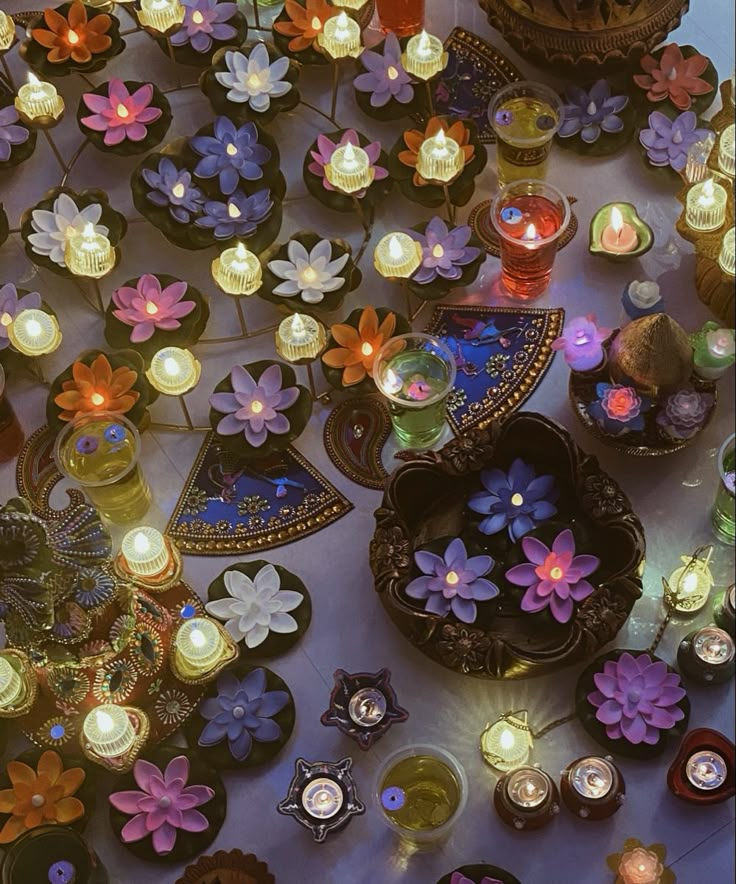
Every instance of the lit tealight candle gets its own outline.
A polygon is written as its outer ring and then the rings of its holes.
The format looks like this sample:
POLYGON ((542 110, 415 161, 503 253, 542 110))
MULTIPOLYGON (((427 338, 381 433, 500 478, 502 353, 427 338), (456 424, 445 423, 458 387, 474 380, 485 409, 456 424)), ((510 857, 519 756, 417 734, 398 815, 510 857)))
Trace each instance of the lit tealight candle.
POLYGON ((339 191, 349 195, 364 189, 372 184, 375 176, 375 170, 371 165, 369 155, 359 146, 348 143, 336 149, 324 170, 328 182, 339 191))
POLYGON ((377 271, 385 278, 409 279, 420 265, 422 258, 422 250, 420 245, 407 234, 402 232, 389 233, 381 239, 374 250, 374 265, 377 271))
POLYGON ((64 109, 64 103, 55 86, 51 83, 40 81, 33 73, 29 71, 27 83, 20 87, 14 102, 17 111, 26 122, 31 123, 48 118, 56 122, 62 116, 64 109))
POLYGON ((96 278, 101 278, 111 271, 115 264, 115 252, 107 236, 96 231, 93 223, 87 223, 82 231, 76 233, 68 238, 65 250, 65 262, 71 273, 77 276, 96 278))
POLYGON ((20 675, 7 659, 0 653, 0 708, 8 709, 17 705, 21 698, 24 690, 23 686, 23 682, 20 675))
POLYGON ((733 178, 736 170, 736 124, 731 124, 722 133, 719 140, 719 148, 718 161, 720 169, 727 175, 733 178))
POLYGON ((409 40, 402 61, 406 71, 411 75, 421 80, 429 80, 438 74, 445 68, 447 61, 447 56, 440 38, 423 31, 419 34, 414 36, 409 40))
POLYGON ((486 727, 481 736, 481 751, 486 762, 496 769, 502 771, 509 771, 524 764, 529 757, 532 744, 531 733, 528 726, 526 711, 507 715, 486 727))
POLYGON ((710 590, 714 583, 712 574, 708 566, 710 555, 707 560, 697 559, 691 562, 691 556, 682 556, 683 566, 675 570, 669 577, 669 585, 675 596, 675 610, 681 613, 693 613, 699 610, 706 604, 710 590))
POLYGON ((611 790, 614 782, 614 772, 612 767, 605 759, 598 757, 586 757, 577 762, 571 772, 570 778, 572 786, 578 794, 585 798, 598 800, 607 797, 611 790))
POLYGON ((417 173, 427 181, 437 181, 445 184, 450 182, 462 172, 465 164, 465 156, 458 143, 453 139, 448 137, 442 128, 435 136, 428 138, 421 144, 417 160, 417 173))
POLYGON ((13 45, 15 38, 15 24, 12 18, 0 9, 0 52, 6 51, 13 45))
POLYGON ((216 624, 210 620, 203 618, 194 618, 183 623, 176 632, 176 655, 180 668, 186 670, 192 670, 198 674, 203 675, 214 669, 220 661, 225 650, 225 642, 216 624))
POLYGON ((348 16, 343 10, 339 15, 334 16, 326 21, 323 29, 317 38, 319 46, 333 59, 338 59, 350 56, 357 57, 361 51, 361 29, 357 22, 348 16))
POLYGON ((722 242, 718 261, 721 268, 725 273, 732 276, 736 275, 736 227, 731 227, 724 235, 722 242))
POLYGON ((150 367, 146 373, 147 378, 156 390, 166 395, 180 396, 188 392, 196 386, 201 374, 201 365, 189 350, 176 347, 166 347, 158 351, 152 359, 150 367))
POLYGON ((328 778, 318 778, 309 782, 302 792, 301 800, 304 810, 315 819, 329 819, 335 816, 341 809, 344 803, 343 791, 337 782, 328 778))
POLYGON ((695 231, 705 231, 716 230, 724 223, 727 203, 727 191, 710 178, 695 185, 688 191, 686 199, 686 224, 695 231))
POLYGON ((639 237, 634 227, 624 221, 622 213, 617 206, 612 206, 611 211, 610 223, 603 230, 601 237, 601 245, 604 250, 617 254, 624 254, 634 251, 639 244, 639 237))
POLYGON ((19 352, 25 355, 35 357, 45 355, 53 352, 60 346, 62 335, 58 322, 55 317, 39 309, 27 309, 18 314, 8 329, 8 335, 11 345, 19 352))
POLYGON ((688 759, 685 770, 688 781, 697 789, 703 791, 712 791, 721 787, 727 778, 727 766, 724 758, 719 754, 711 750, 699 750, 688 759))
POLYGON ((183 22, 185 14, 184 6, 177 0, 141 0, 141 8, 137 15, 143 26, 162 33, 168 31, 183 22))
POLYGON ((574 761, 561 773, 560 792, 563 801, 570 811, 580 818, 591 822, 603 820, 615 814, 621 807, 625 798, 625 784, 621 773, 609 759, 596 756, 585 756, 574 761))
POLYGON ((704 180, 712 174, 708 166, 708 161, 715 142, 715 133, 709 132, 704 138, 695 142, 688 148, 685 172, 685 177, 688 183, 694 184, 704 180))
POLYGON ((247 249, 243 242, 238 242, 236 246, 225 250, 219 257, 214 259, 212 263, 212 275, 214 280, 221 289, 228 294, 236 296, 246 296, 254 294, 260 287, 262 283, 262 266, 256 255, 247 249))
POLYGON ((113 704, 105 704, 90 711, 85 718, 83 726, 83 734, 89 748, 98 755, 105 758, 114 758, 124 755, 134 744, 136 735, 128 714, 124 708, 113 704))
POLYGON ((311 316, 295 313, 281 322, 276 332, 276 345, 279 355, 290 362, 296 362, 316 359, 322 352, 326 344, 326 334, 324 326, 311 316))
POLYGON ((171 555, 163 535, 157 530, 151 527, 141 527, 132 530, 125 534, 122 541, 121 550, 126 566, 131 573, 142 577, 147 577, 160 574, 171 565, 171 555))
POLYGON ((641 847, 637 847, 632 850, 626 852, 621 856, 618 871, 622 884, 660 884, 663 868, 657 855, 653 852, 641 847))
POLYGON ((529 810, 540 806, 549 797, 551 781, 543 771, 533 768, 523 768, 509 775, 506 785, 506 791, 508 798, 513 805, 523 810, 529 810))

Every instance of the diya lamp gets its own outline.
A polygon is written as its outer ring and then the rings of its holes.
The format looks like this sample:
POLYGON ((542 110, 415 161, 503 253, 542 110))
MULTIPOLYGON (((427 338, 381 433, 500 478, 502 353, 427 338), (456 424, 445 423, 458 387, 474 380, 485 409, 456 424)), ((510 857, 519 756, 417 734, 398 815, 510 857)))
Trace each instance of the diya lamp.
POLYGON ((20 312, 8 329, 8 337, 12 346, 19 352, 30 357, 38 357, 52 353, 60 346, 62 339, 62 334, 56 317, 40 309, 31 308, 20 312))
POLYGON ((238 242, 236 246, 224 250, 219 257, 214 259, 211 266, 212 277, 221 290, 227 294, 234 296, 249 296, 253 294, 260 288, 262 281, 262 267, 256 255, 247 249, 243 242, 238 242))
POLYGON ((131 769, 147 740, 150 728, 148 716, 138 707, 126 707, 110 703, 100 705, 88 712, 83 722, 80 742, 85 755, 91 760, 117 772, 125 772, 131 769))
POLYGON ((141 0, 141 7, 138 13, 138 19, 144 27, 162 34, 166 34, 175 30, 183 23, 185 15, 184 6, 177 0, 141 0))
POLYGON ((731 227, 724 235, 721 245, 718 262, 719 266, 724 273, 731 276, 736 275, 736 227, 731 227))
POLYGON ((706 604, 710 590, 714 583, 713 577, 708 565, 713 553, 713 546, 697 549, 691 556, 680 556, 684 566, 676 569, 670 576, 668 581, 663 579, 666 602, 678 613, 692 614, 702 609, 706 604))
POLYGON ((116 259, 115 252, 107 236, 96 231, 95 226, 91 223, 87 223, 84 228, 76 233, 67 240, 64 257, 67 267, 73 275, 98 279, 106 275, 114 268, 116 259))
POLYGON ((697 232, 704 232, 716 230, 722 226, 725 220, 728 196, 724 187, 714 182, 713 178, 709 178, 702 182, 694 185, 687 192, 686 200, 685 221, 688 227, 697 232))
POLYGON ((318 399, 313 372, 312 363, 323 353, 327 340, 325 326, 311 316, 294 313, 280 323, 275 333, 275 344, 278 355, 293 364, 306 366, 310 390, 314 399, 318 399))
POLYGON ((182 570, 181 556, 175 544, 155 528, 144 526, 128 531, 123 538, 120 552, 116 560, 116 570, 126 579, 151 591, 161 591, 171 586, 179 580, 182 570))
POLYGON ((693 367, 696 375, 706 380, 718 380, 736 361, 736 345, 734 337, 734 330, 720 327, 716 322, 710 320, 704 324, 700 331, 691 336, 691 341, 693 348, 693 367))
POLYGON ((736 124, 731 124, 720 134, 719 143, 718 163, 721 171, 733 179, 736 172, 736 124))
POLYGON ((238 657, 238 647, 229 634, 219 622, 202 616, 185 620, 178 628, 172 643, 173 656, 170 662, 175 675, 182 681, 191 684, 202 684, 213 680, 219 672, 238 657))
POLYGON ((528 713, 524 711, 512 713, 506 713, 493 723, 487 724, 480 738, 480 747, 484 760, 495 769, 502 772, 507 772, 527 763, 533 743, 531 730, 528 724, 528 713))
POLYGON ((15 22, 11 17, 0 9, 0 54, 11 48, 15 41, 15 22))
POLYGON ((613 261, 624 261, 636 257, 640 257, 650 250, 654 241, 653 231, 638 215, 636 208, 631 203, 623 202, 605 204, 594 214, 590 227, 589 251, 591 255, 598 255, 613 261))
POLYGON ((557 787, 549 775, 538 767, 521 767, 505 774, 497 783, 494 792, 494 806, 500 818, 508 825, 518 830, 534 830, 547 825, 559 812, 559 793, 557 787))
POLYGON ((736 645, 732 636, 726 631, 716 626, 707 626, 690 633, 680 642, 677 655, 678 665, 683 673, 704 684, 717 684, 726 682, 732 678, 736 669, 736 645))
POLYGON ((563 802, 571 812, 582 819, 596 821, 608 818, 619 810, 625 799, 625 784, 623 776, 610 757, 586 756, 573 761, 566 769, 561 772, 560 791, 563 802))
POLYGON ((35 673, 24 653, 14 649, 6 648, 0 652, 0 718, 16 718, 27 713, 35 701, 37 693, 37 683, 35 673))
POLYGON ((733 635, 736 630, 736 584, 732 584, 725 590, 716 597, 714 603, 714 618, 717 625, 722 629, 733 635))
POLYGON ((353 759, 345 758, 338 762, 321 762, 311 763, 300 757, 295 764, 295 774, 290 784, 286 798, 278 804, 277 809, 280 814, 294 817, 298 823, 311 831, 315 841, 321 843, 328 834, 341 830, 349 823, 353 815, 362 815, 365 811, 365 805, 358 799, 356 787, 351 771, 353 759))
POLYGON ((729 799, 736 793, 736 779, 735 774, 736 760, 734 744, 723 734, 711 729, 704 728, 692 730, 685 735, 677 756, 667 772, 667 784, 670 791, 677 797, 692 804, 705 806, 720 803, 729 799))
POLYGON ((28 125, 44 128, 49 128, 57 124, 63 116, 65 105, 55 86, 51 83, 39 80, 33 73, 29 71, 27 83, 21 86, 14 101, 14 105, 22 121, 28 125))

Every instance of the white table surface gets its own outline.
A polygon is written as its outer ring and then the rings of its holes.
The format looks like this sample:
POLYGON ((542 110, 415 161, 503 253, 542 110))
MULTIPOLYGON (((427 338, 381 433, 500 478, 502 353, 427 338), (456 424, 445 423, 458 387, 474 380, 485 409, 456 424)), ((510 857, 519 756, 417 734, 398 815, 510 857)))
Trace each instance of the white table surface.
MULTIPOLYGON (((381 494, 354 485, 332 466, 321 443, 327 409, 318 405, 297 446, 356 506, 350 514, 313 536, 259 555, 299 573, 310 589, 314 608, 310 631, 287 655, 267 663, 291 685, 298 718, 292 739, 275 762, 245 774, 225 774, 229 805, 226 821, 209 852, 237 847, 265 859, 281 884, 431 884, 461 863, 485 860, 505 867, 526 884, 603 884, 611 879, 604 860, 630 837, 664 844, 680 884, 733 882, 734 801, 701 810, 678 801, 667 790, 664 778, 675 748, 649 764, 620 760, 628 785, 626 806, 608 822, 584 825, 565 810, 547 829, 529 833, 512 832, 497 819, 490 800, 496 778, 478 754, 478 737, 485 723, 508 709, 526 708, 537 727, 571 710, 577 668, 540 679, 502 684, 461 677, 431 662, 405 640, 388 619, 374 591, 367 551, 381 494), (438 851, 405 859, 380 820, 372 796, 377 766, 390 752, 412 741, 438 743, 458 755, 471 781, 468 805, 450 841, 438 851), (351 754, 359 793, 369 810, 320 846, 293 820, 275 812, 292 778, 294 759, 335 760, 351 754), (367 753, 318 718, 327 705, 334 669, 372 670, 390 667, 400 702, 410 710, 409 722, 395 727, 367 753)), ((555 149, 548 178, 576 198, 581 229, 573 244, 559 254, 550 290, 537 304, 565 307, 568 317, 594 310, 607 326, 617 323, 623 286, 632 278, 658 277, 671 314, 691 331, 711 316, 695 297, 693 248, 672 231, 679 209, 672 184, 649 172, 634 145, 612 159, 581 159, 573 152, 555 149), (633 201, 647 218, 658 217, 657 247, 637 265, 612 265, 587 256, 587 224, 596 208, 613 199, 633 201)), ((696 446, 668 458, 637 461, 612 452, 586 437, 566 402, 567 368, 559 356, 524 408, 542 411, 565 425, 623 486, 644 523, 648 545, 644 595, 618 638, 618 646, 648 647, 662 614, 660 575, 672 572, 682 554, 711 539, 709 513, 717 485, 716 450, 733 426, 733 370, 720 382, 718 413, 696 446)), ((207 336, 232 334, 233 306, 215 290, 209 276, 210 252, 186 252, 171 245, 147 223, 133 224, 122 244, 123 262, 102 286, 106 297, 126 279, 144 272, 165 272, 184 278, 211 296, 212 315, 207 336)), ((100 319, 84 305, 75 286, 29 264, 16 235, 0 250, 0 279, 38 290, 58 310, 65 335, 61 350, 44 360, 44 371, 51 378, 86 347, 104 344, 100 319)), ((144 462, 156 501, 147 521, 163 529, 201 444, 202 434, 147 434, 144 438, 144 462)), ((730 0, 693 0, 693 8, 673 37, 711 56, 723 80, 734 65, 734 6, 730 0)), ((87 833, 115 880, 140 884, 175 881, 182 867, 152 865, 133 858, 110 833, 105 796, 101 797, 87 833)), ((0 177, 0 195, 14 227, 22 211, 59 181, 60 173, 43 137, 33 158, 0 177)), ((194 348, 203 365, 202 383, 189 400, 197 424, 207 423, 207 394, 234 363, 275 356, 270 334, 238 345, 194 348)), ((309 143, 330 125, 312 113, 300 109, 268 126, 280 145, 291 198, 305 196, 300 167, 309 143)), ((528 77, 553 80, 518 57, 489 26, 473 0, 428 0, 428 24, 442 38, 459 24, 497 45, 528 77)), ((140 159, 108 158, 89 148, 69 179, 72 187, 105 187, 115 207, 134 217, 128 178, 140 159)), ((98 83, 115 76, 154 79, 161 88, 175 85, 175 68, 143 34, 128 38, 128 49, 91 78, 98 83)), ((348 236, 357 247, 361 232, 356 218, 330 213, 309 197, 288 204, 279 241, 308 226, 327 236, 348 236)), ((691 688, 691 727, 712 726, 734 738, 734 681, 724 687, 691 688)), ((578 724, 572 722, 535 745, 533 759, 554 775, 574 758, 598 749, 578 724)), ((213 117, 206 98, 194 88, 170 96, 175 118, 166 140, 193 132, 213 117)), ((19 376, 10 382, 10 394, 28 434, 43 423, 46 390, 19 376)), ((345 75, 337 119, 393 145, 402 123, 381 124, 361 115, 345 75)), ((370 250, 363 262, 364 284, 346 299, 343 315, 362 303, 403 305, 396 291, 377 276, 370 265, 370 250)), ((380 207, 373 241, 386 230, 410 225, 432 214, 402 198, 398 191, 380 207)), ((81 140, 74 115, 83 83, 74 76, 57 81, 70 112, 53 134, 67 158, 81 140)), ((243 558, 186 557, 185 577, 203 597, 210 581, 227 565, 243 558)), ((468 292, 456 291, 453 298, 464 303, 502 303, 490 293, 500 264, 489 258, 479 280, 468 292)), ((710 605, 693 621, 673 620, 658 653, 673 662, 679 637, 709 620, 710 605)), ((310 67, 299 85, 308 98, 328 108, 329 72, 310 67)), ((719 586, 733 573, 733 549, 717 543, 712 568, 719 586)), ((251 327, 273 323, 276 309, 255 297, 246 306, 251 327)), ((496 191, 492 146, 490 163, 467 210, 496 191)), ((0 466, 0 501, 15 494, 14 466, 0 466)), ((153 419, 179 420, 175 403, 157 402, 153 419)), ((16 79, 24 77, 23 65, 14 52, 9 60, 16 79)), ((3 6, 9 13, 34 5, 10 1, 3 6)), ((414 324, 421 328, 428 310, 414 324)))

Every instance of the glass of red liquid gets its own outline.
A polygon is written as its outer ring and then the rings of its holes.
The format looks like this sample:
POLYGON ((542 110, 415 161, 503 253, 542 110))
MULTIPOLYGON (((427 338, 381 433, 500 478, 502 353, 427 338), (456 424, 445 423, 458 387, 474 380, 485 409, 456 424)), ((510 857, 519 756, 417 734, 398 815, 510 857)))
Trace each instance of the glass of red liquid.
POLYGON ((400 37, 410 36, 419 33, 423 28, 425 13, 425 0, 377 0, 377 8, 382 30, 386 32, 393 32, 400 37))
POLYGON ((2 365, 0 365, 0 463, 7 462, 15 458, 21 451, 24 441, 24 434, 13 408, 6 395, 5 388, 5 373, 2 365))
POLYGON ((564 194, 553 186, 543 181, 530 179, 511 182, 505 186, 495 198, 490 209, 492 222, 499 235, 502 267, 502 284, 510 295, 521 300, 533 300, 542 295, 548 286, 560 238, 570 222, 570 205, 564 194))

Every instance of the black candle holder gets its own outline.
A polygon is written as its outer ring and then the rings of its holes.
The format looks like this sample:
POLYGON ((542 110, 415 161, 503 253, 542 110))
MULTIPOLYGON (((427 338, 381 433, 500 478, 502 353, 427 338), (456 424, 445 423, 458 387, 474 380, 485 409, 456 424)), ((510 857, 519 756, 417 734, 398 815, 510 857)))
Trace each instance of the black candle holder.
POLYGON ((551 777, 544 771, 536 767, 520 767, 506 774, 498 780, 494 793, 494 806, 501 820, 509 826, 518 830, 534 830, 547 826, 559 812, 560 797, 558 789, 551 777), (537 780, 536 788, 544 787, 545 791, 540 800, 525 790, 524 777, 537 780))
POLYGON ((678 667, 686 675, 695 680, 705 684, 719 684, 730 680, 736 670, 736 646, 732 637, 727 631, 715 626, 707 626, 691 632, 680 642, 677 654, 678 667))
POLYGON ((561 773, 560 792, 563 803, 574 814, 583 820, 596 821, 608 818, 617 812, 624 803, 626 790, 623 776, 610 757, 584 756, 573 761, 561 773))

